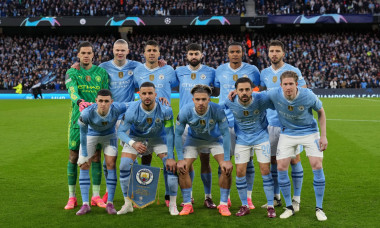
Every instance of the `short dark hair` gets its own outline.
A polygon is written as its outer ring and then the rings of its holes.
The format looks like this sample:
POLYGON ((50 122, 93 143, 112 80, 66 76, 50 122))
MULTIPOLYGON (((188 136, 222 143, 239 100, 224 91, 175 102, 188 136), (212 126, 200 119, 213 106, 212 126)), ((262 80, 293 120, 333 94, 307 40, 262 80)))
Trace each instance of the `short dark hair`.
POLYGON ((202 52, 202 46, 198 44, 194 43, 192 43, 188 45, 186 49, 187 49, 187 53, 189 51, 198 51, 202 52))
POLYGON ((151 82, 145 82, 141 84, 140 89, 143 87, 153 87, 155 90, 155 85, 151 82))
POLYGON ((285 52, 285 48, 283 43, 281 41, 277 40, 271 40, 270 45, 269 43, 268 49, 272 46, 279 46, 281 47, 283 52, 285 52))
POLYGON ((227 50, 232 46, 240 46, 242 50, 244 50, 243 45, 239 42, 234 42, 236 41, 229 43, 227 49, 227 50))
POLYGON ((238 79, 237 80, 235 83, 235 89, 237 89, 238 85, 238 84, 243 83, 248 83, 246 82, 250 83, 251 87, 252 88, 256 87, 255 86, 253 82, 247 77, 242 77, 238 79))
POLYGON ((93 47, 91 43, 87 41, 84 41, 82 42, 78 45, 78 52, 80 52, 81 48, 84 47, 91 47, 93 51, 93 47))
POLYGON ((148 40, 145 45, 144 48, 145 51, 145 48, 149 45, 160 48, 160 47, 157 41, 153 40, 148 40))
POLYGON ((112 94, 110 90, 106 89, 102 89, 98 91, 97 96, 97 97, 100 96, 110 96, 112 99, 112 94))
POLYGON ((191 94, 194 95, 196 93, 207 93, 210 97, 212 93, 212 89, 209 86, 200 84, 198 84, 194 86, 191 90, 191 94))
POLYGON ((282 80, 285 78, 292 78, 296 81, 294 82, 298 82, 298 76, 296 72, 292 71, 286 71, 282 73, 280 77, 280 80, 282 84, 282 80))

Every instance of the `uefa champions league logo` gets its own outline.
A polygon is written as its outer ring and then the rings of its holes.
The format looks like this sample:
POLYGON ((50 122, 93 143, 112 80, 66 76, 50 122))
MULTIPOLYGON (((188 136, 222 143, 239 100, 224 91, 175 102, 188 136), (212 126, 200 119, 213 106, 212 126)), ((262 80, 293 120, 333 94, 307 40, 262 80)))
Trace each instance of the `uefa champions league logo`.
POLYGON ((112 26, 122 26, 125 22, 129 21, 133 21, 137 26, 140 26, 141 24, 145 26, 146 25, 144 21, 138 17, 127 17, 123 19, 117 20, 113 17, 107 21, 105 25, 112 26))
POLYGON ((136 174, 136 179, 138 183, 145 186, 150 184, 153 180, 153 174, 151 170, 147 169, 140 169, 136 174))
POLYGON ((55 26, 56 25, 61 26, 58 20, 54 17, 43 17, 38 20, 34 21, 30 21, 30 19, 29 17, 25 19, 20 25, 21 26, 31 27, 35 27, 39 25, 40 23, 45 21, 50 23, 51 26, 55 26))

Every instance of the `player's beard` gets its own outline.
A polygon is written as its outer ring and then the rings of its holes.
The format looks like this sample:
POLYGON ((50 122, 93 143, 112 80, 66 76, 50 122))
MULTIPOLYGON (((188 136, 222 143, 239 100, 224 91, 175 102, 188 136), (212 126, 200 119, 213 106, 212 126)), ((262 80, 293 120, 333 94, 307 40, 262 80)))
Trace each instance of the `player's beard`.
POLYGON ((247 95, 241 95, 243 96, 239 97, 240 102, 243 104, 245 104, 251 101, 252 97, 250 97, 247 95), (242 99, 246 98, 245 99, 245 100, 242 99))
POLYGON ((199 65, 201 61, 197 59, 192 59, 194 60, 189 61, 189 64, 193 67, 195 67, 199 65))
POLYGON ((275 61, 271 59, 271 64, 276 65, 281 62, 282 62, 283 58, 278 58, 277 61, 275 61))

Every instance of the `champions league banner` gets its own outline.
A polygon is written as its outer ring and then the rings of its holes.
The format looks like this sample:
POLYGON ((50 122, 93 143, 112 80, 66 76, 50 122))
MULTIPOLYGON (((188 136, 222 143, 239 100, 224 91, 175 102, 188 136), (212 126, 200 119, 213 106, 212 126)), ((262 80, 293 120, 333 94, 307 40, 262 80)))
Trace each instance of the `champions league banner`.
POLYGON ((157 188, 160 174, 160 168, 156 167, 147 166, 134 164, 132 167, 129 189, 128 190, 128 198, 139 208, 143 208, 153 203, 154 203, 156 196, 157 192, 157 188))
POLYGON ((278 15, 280 16, 270 15, 268 17, 268 24, 313 24, 322 23, 337 24, 360 23, 373 23, 373 16, 370 14, 351 15, 347 14, 342 15, 340 14, 325 14, 321 15, 308 15, 310 16, 302 15, 278 15))

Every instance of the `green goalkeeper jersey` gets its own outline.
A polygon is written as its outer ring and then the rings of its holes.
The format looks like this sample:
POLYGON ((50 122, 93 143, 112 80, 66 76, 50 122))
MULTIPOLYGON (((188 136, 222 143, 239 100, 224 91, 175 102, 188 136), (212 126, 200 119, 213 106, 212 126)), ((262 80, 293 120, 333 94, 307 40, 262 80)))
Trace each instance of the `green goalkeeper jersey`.
POLYGON ((98 91, 102 89, 109 89, 108 80, 108 73, 103 68, 93 65, 90 70, 86 70, 81 67, 79 70, 73 68, 69 69, 66 73, 65 84, 71 99, 71 105, 72 109, 70 119, 70 127, 80 127, 77 125, 77 121, 80 115, 79 108, 77 104, 78 100, 82 99, 88 102, 94 102, 98 91))

